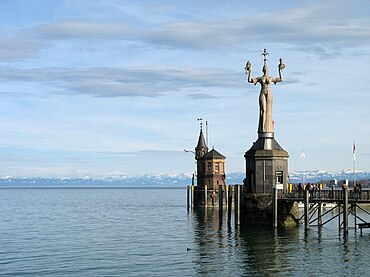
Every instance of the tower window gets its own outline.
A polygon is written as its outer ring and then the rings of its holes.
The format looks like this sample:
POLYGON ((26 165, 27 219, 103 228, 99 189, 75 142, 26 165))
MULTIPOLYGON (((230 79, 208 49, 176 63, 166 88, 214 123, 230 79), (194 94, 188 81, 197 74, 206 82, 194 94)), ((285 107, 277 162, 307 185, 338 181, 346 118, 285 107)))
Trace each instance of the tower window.
POLYGON ((218 172, 220 171, 220 163, 216 163, 215 166, 215 171, 218 172))
POLYGON ((212 172, 212 163, 211 162, 207 162, 207 170, 208 172, 212 172))
POLYGON ((277 171, 276 174, 276 183, 279 184, 283 184, 283 172, 281 171, 277 171))

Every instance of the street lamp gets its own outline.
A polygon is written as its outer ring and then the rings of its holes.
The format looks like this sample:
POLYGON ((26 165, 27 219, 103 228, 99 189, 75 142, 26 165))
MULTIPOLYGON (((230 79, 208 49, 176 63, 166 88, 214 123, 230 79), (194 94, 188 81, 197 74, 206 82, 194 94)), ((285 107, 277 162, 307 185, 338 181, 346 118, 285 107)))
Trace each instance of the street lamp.
POLYGON ((304 164, 305 155, 304 151, 302 151, 300 156, 302 160, 302 182, 303 188, 305 183, 305 179, 304 164))
MULTIPOLYGON (((194 181, 196 174, 196 169, 192 176, 192 186, 194 186, 194 181)), ((184 152, 187 153, 191 153, 195 155, 195 152, 191 150, 188 150, 184 149, 184 152)), ((195 169, 197 166, 197 162, 195 162, 195 169)))

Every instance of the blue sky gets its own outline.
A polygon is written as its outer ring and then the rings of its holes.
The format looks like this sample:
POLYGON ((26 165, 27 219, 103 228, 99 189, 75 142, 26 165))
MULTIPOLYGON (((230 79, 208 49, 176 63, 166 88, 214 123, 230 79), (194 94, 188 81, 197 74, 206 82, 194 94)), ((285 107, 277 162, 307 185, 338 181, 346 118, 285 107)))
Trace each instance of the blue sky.
POLYGON ((201 1, 60 1, 20 1, 0 1, 0 176, 45 176, 50 177, 128 175, 151 173, 192 173, 195 169, 194 157, 182 149, 193 150, 196 145, 199 129, 197 118, 201 117, 209 122, 209 144, 227 157, 227 172, 244 171, 244 152, 248 150, 257 137, 259 87, 247 83, 244 67, 246 61, 251 60, 255 76, 261 76, 262 61, 261 54, 265 47, 269 53, 269 73, 275 77, 280 56, 285 61, 284 82, 272 87, 274 98, 273 114, 276 140, 290 153, 289 170, 302 170, 301 152, 305 151, 304 169, 343 170, 353 167, 352 144, 356 140, 357 152, 357 169, 370 170, 370 69, 370 7, 367 1, 201 1))

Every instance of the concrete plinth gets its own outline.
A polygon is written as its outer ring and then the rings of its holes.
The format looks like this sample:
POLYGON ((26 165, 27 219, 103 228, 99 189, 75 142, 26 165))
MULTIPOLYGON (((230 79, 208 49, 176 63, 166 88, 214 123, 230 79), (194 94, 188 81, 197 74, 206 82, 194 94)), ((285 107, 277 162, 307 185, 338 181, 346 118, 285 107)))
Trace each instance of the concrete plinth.
MULTIPOLYGON (((273 198, 272 194, 250 193, 245 193, 241 202, 241 218, 242 224, 249 225, 258 225, 273 226, 273 198)), ((278 218, 277 227, 295 227, 299 225, 299 215, 298 206, 297 202, 289 201, 278 201, 278 218)))
POLYGON ((274 138, 272 133, 266 133, 264 134, 260 134, 258 139, 248 151, 244 155, 246 162, 246 176, 244 184, 247 192, 250 193, 257 193, 259 194, 272 193, 272 189, 275 187, 286 190, 288 185, 288 154, 277 142, 274 138))

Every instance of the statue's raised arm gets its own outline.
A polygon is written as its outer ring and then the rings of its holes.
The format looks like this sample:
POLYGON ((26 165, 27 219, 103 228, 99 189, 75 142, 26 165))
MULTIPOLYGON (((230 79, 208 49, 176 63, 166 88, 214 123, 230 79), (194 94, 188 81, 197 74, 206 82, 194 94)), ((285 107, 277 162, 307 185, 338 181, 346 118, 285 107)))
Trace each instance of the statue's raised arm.
POLYGON ((283 76, 282 72, 285 67, 286 67, 284 63, 283 64, 283 60, 281 57, 279 60, 280 62, 278 66, 279 73, 279 77, 273 78, 272 79, 272 83, 273 81, 276 85, 277 82, 282 82, 283 80, 283 76))
POLYGON ((245 67, 245 74, 249 75, 248 76, 248 82, 251 83, 255 84, 255 86, 258 81, 258 78, 253 78, 252 75, 252 69, 251 64, 248 60, 245 67))

